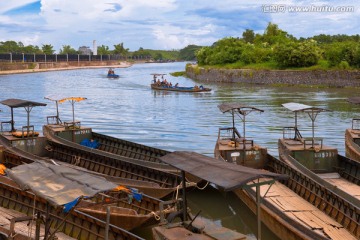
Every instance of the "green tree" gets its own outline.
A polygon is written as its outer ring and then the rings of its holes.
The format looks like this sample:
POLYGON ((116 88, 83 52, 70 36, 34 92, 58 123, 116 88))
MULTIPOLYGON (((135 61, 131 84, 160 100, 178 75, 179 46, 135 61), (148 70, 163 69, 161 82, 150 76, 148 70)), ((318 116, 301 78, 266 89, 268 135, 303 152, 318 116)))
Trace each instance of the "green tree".
POLYGON ((246 29, 242 34, 243 40, 248 43, 254 43, 255 37, 254 31, 250 29, 246 29))
POLYGON ((0 52, 3 53, 20 53, 21 51, 19 45, 14 41, 7 41, 3 42, 0 42, 0 52))
POLYGON ((42 50, 44 54, 48 54, 49 55, 54 54, 55 50, 53 50, 53 46, 50 44, 43 44, 42 46, 42 50))
POLYGON ((188 45, 188 46, 184 48, 179 51, 179 58, 182 60, 189 61, 196 60, 195 52, 201 48, 201 46, 193 45, 188 45))
POLYGON ((59 53, 62 54, 78 54, 78 51, 73 48, 69 45, 63 45, 62 48, 59 53))
POLYGON ((151 54, 149 50, 146 50, 141 47, 140 46, 139 50, 133 52, 132 55, 133 56, 139 58, 147 58, 151 57, 151 54))
POLYGON ((330 66, 338 66, 342 62, 346 62, 352 67, 360 67, 360 44, 357 42, 351 41, 347 41, 345 42, 335 42, 326 46, 325 51, 325 59, 328 60, 330 66))
POLYGON ((97 52, 99 55, 107 55, 111 53, 111 51, 110 51, 108 46, 102 45, 98 47, 97 52))
POLYGON ((124 47, 123 43, 119 43, 121 44, 114 45, 114 48, 113 53, 115 54, 119 54, 125 56, 127 56, 129 52, 129 49, 128 48, 124 48, 124 47))
POLYGON ((38 54, 42 53, 42 52, 41 48, 40 50, 38 46, 29 45, 22 48, 22 50, 23 53, 29 54, 33 53, 38 54))
POLYGON ((274 52, 274 57, 276 61, 280 67, 308 67, 317 64, 317 63, 321 56, 319 47, 317 45, 316 41, 312 40, 307 40, 303 42, 297 42, 291 41, 285 44, 279 44, 275 47, 274 52))

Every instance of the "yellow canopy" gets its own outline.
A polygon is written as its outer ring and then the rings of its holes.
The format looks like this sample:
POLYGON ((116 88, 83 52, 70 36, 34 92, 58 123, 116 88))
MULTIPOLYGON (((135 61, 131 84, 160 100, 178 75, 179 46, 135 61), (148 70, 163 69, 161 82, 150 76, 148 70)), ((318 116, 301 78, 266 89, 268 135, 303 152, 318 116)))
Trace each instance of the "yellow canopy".
POLYGON ((59 100, 58 99, 59 103, 62 103, 68 100, 69 101, 79 102, 83 100, 84 100, 88 99, 84 97, 66 97, 68 98, 64 98, 59 100))

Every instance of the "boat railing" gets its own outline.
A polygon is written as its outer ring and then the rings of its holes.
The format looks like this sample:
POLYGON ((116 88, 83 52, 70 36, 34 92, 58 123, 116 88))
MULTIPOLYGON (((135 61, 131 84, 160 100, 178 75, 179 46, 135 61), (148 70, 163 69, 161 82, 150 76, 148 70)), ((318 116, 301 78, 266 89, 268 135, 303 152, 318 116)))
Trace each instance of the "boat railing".
POLYGON ((302 141, 304 145, 304 149, 308 148, 312 148, 320 150, 321 148, 322 150, 323 144, 323 138, 317 137, 309 137, 307 138, 302 138, 302 141))
POLYGON ((11 130, 12 122, 11 120, 9 121, 5 121, 0 123, 0 128, 1 132, 8 131, 10 132, 11 130))
POLYGON ((34 126, 32 125, 28 125, 30 126, 22 126, 22 131, 21 131, 23 139, 25 137, 35 137, 35 133, 34 126))
POLYGON ((290 139, 302 141, 303 138, 300 132, 297 127, 283 127, 283 138, 286 139, 290 139))
POLYGON ((62 123, 61 119, 57 116, 47 116, 47 124, 50 125, 58 125, 62 124, 62 123))
POLYGON ((355 118, 353 119, 352 120, 352 129, 355 130, 360 130, 360 119, 359 118, 355 118))
POLYGON ((242 138, 240 134, 236 128, 234 127, 226 127, 224 128, 219 128, 219 132, 218 137, 219 140, 230 140, 235 141, 242 138))
POLYGON ((81 125, 81 122, 79 121, 70 121, 68 122, 64 121, 65 130, 66 129, 80 129, 81 125))

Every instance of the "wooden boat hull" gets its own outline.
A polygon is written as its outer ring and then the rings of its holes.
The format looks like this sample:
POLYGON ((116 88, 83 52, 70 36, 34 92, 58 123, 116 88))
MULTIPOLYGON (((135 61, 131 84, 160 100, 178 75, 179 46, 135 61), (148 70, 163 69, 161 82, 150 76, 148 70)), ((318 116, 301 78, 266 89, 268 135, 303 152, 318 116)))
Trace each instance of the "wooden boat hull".
MULTIPOLYGON (((178 175, 158 170, 108 157, 104 156, 100 156, 95 153, 64 145, 56 142, 50 141, 40 137, 32 139, 23 139, 10 142, 3 139, 3 136, 0 135, 0 141, 2 138, 2 145, 9 149, 4 157, 7 164, 14 166, 21 164, 40 160, 49 161, 49 159, 70 165, 74 165, 102 175, 118 179, 118 180, 125 179, 128 184, 135 180, 137 189, 151 196, 155 197, 162 198, 176 191, 180 188, 181 177, 178 175), (147 184, 141 185, 142 180, 147 184)), ((186 186, 190 188, 196 186, 197 182, 193 182, 186 186)))
POLYGON ((95 153, 113 158, 117 158, 123 161, 127 161, 159 170, 177 173, 178 171, 172 167, 162 162, 159 158, 169 153, 169 152, 161 149, 155 148, 132 142, 93 132, 91 128, 86 127, 82 127, 78 129, 68 129, 60 125, 44 125, 43 130, 44 136, 53 141, 56 141, 63 144, 89 151, 90 150, 95 153), (86 139, 93 139, 98 144, 98 148, 90 148, 79 144, 86 139))
MULTIPOLYGON (((270 155, 268 155, 268 163, 266 168, 274 172, 288 175, 289 179, 278 184, 282 184, 301 197, 301 199, 305 200, 310 203, 322 212, 326 213, 330 217, 334 219, 340 225, 358 239, 360 236, 360 224, 359 220, 360 214, 359 208, 348 202, 330 190, 310 179, 307 176, 292 168, 288 165, 278 160, 270 155)), ((261 205, 261 221, 281 239, 319 239, 324 238, 324 235, 315 234, 317 232, 301 224, 275 208, 272 203, 266 200, 266 197, 261 205)), ((240 189, 233 192, 255 213, 256 211, 255 191, 240 190, 240 189)))
POLYGON ((293 168, 301 172, 315 181, 329 189, 359 208, 360 204, 360 197, 357 193, 360 192, 360 162, 354 161, 338 154, 336 149, 323 146, 321 149, 315 149, 299 147, 293 141, 295 140, 280 139, 278 143, 280 160, 285 162, 293 168), (336 185, 337 179, 342 180, 346 182, 346 184, 336 185), (310 164, 310 166, 315 166, 310 170, 305 164, 310 164), (322 171, 318 169, 324 169, 325 166, 327 170, 322 171), (326 162, 326 165, 321 164, 322 161, 326 162), (314 161, 314 165, 311 165, 314 161))
MULTIPOLYGON (((348 202, 343 198, 337 195, 330 190, 310 179, 295 169, 268 154, 266 149, 259 147, 255 149, 260 152, 256 153, 258 161, 254 161, 254 150, 251 144, 244 146, 239 144, 238 149, 233 149, 233 147, 221 146, 218 141, 214 150, 216 158, 223 161, 227 158, 228 161, 238 164, 244 164, 249 167, 258 168, 264 168, 273 172, 289 175, 289 180, 281 182, 289 189, 291 194, 295 193, 299 195, 300 200, 305 200, 324 212, 340 224, 355 236, 360 237, 360 222, 358 219, 360 212, 358 206, 348 202), (233 152, 240 152, 239 159, 242 156, 250 157, 244 161, 233 160, 230 155, 233 152), (327 199, 332 198, 334 201, 330 203, 327 199), (340 215, 334 215, 334 212, 343 213, 340 215), (326 203, 326 212, 322 204, 326 203), (345 217, 348 222, 344 224, 345 217), (344 209, 342 206, 346 206, 344 209)), ((318 234, 298 221, 295 221, 285 213, 279 210, 273 203, 263 199, 263 204, 261 204, 261 221, 281 239, 327 239, 322 235, 318 234)), ((256 214, 256 196, 255 191, 250 191, 239 189, 232 191, 256 214)), ((275 184, 281 184, 279 181, 275 184)))
MULTIPOLYGON (((63 212, 62 209, 56 208, 48 204, 46 200, 28 191, 21 190, 19 186, 9 178, 0 175, 0 206, 18 211, 31 216, 34 212, 40 212, 44 215, 48 213, 51 219, 51 228, 56 229, 72 237, 79 239, 104 239, 106 222, 83 213, 75 209, 67 213, 63 212)), ((109 232, 109 239, 142 239, 133 234, 113 225, 110 225, 109 232)))
POLYGON ((169 87, 156 84, 151 84, 151 88, 155 90, 169 91, 180 92, 209 92, 213 89, 208 88, 204 88, 198 87, 199 88, 191 87, 169 87))
POLYGON ((345 133, 345 145, 346 157, 347 157, 360 162, 360 130, 356 129, 347 129, 345 133))

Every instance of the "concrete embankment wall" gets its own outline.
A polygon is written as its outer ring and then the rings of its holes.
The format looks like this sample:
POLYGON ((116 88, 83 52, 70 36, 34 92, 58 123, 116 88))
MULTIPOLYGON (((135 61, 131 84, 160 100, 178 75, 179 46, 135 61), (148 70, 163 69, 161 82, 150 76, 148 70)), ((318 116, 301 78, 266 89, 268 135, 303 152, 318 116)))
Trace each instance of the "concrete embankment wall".
POLYGON ((22 70, 31 69, 52 69, 61 68, 76 67, 97 66, 107 66, 119 64, 119 63, 118 59, 117 61, 88 61, 60 62, 49 62, 27 63, 0 63, 0 71, 22 70))
POLYGON ((313 70, 309 71, 297 70, 263 70, 241 69, 207 69, 189 64, 186 68, 186 73, 189 78, 203 82, 213 82, 236 83, 259 84, 274 84, 297 85, 323 86, 334 87, 360 87, 360 71, 354 70, 313 70))

